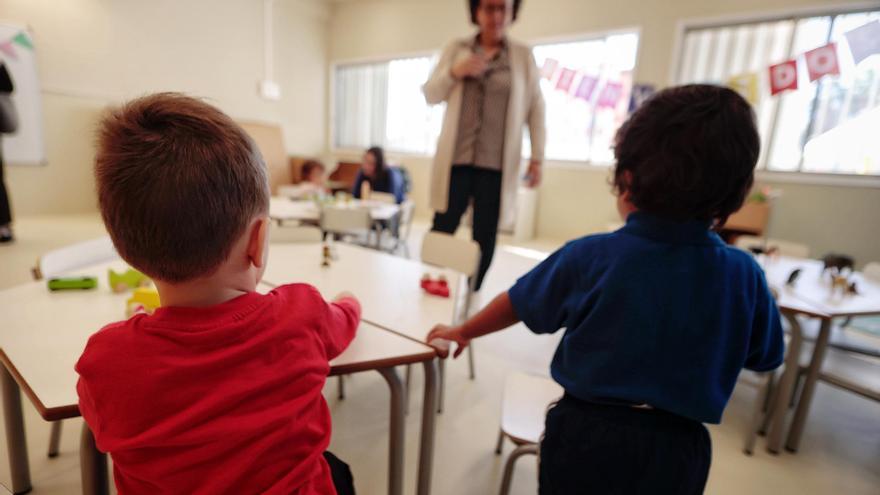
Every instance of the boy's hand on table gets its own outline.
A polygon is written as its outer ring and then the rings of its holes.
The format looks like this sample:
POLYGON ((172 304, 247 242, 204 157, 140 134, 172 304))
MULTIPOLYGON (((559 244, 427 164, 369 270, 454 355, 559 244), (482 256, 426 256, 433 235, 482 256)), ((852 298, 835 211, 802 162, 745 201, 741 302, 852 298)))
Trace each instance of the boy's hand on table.
POLYGON ((471 340, 462 336, 462 331, 461 327, 452 327, 440 324, 435 326, 429 333, 425 341, 437 350, 441 358, 447 358, 449 354, 451 342, 455 342, 457 345, 452 358, 457 358, 469 344, 471 340))

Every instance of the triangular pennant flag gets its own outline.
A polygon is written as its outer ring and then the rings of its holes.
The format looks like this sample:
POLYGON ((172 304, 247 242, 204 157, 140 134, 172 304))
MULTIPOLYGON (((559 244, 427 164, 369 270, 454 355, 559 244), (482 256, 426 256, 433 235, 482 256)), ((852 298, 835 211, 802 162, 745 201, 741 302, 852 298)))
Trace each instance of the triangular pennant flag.
POLYGON ((651 84, 636 84, 632 86, 629 112, 632 113, 656 92, 656 87, 651 84))
POLYGON ((728 80, 727 85, 739 93, 753 106, 758 104, 759 95, 758 86, 758 75, 755 73, 746 73, 734 76, 733 76, 728 80))
POLYGON ((22 31, 17 34, 13 39, 13 43, 14 42, 24 47, 29 49, 33 49, 33 45, 27 35, 22 31))
POLYGON ((571 86, 575 76, 576 72, 572 69, 564 68, 561 72, 556 85, 556 89, 566 92, 568 92, 571 86))
POLYGON ((17 54, 11 42, 9 40, 4 42, 0 42, 0 52, 2 52, 10 58, 17 61, 17 54))
POLYGON ((551 58, 547 58, 544 62, 541 72, 542 77, 548 80, 551 80, 556 71, 558 65, 558 61, 551 58))
POLYGON ((618 82, 612 82, 608 81, 600 94, 596 104, 598 108, 605 107, 615 107, 618 103, 622 95, 623 89, 623 85, 618 82))
POLYGON ((846 33, 845 34, 846 38, 855 63, 857 64, 871 55, 880 53, 880 20, 875 20, 846 33))
POLYGON ((804 54, 808 71, 810 81, 812 82, 826 75, 839 74, 839 68, 836 49, 836 43, 830 43, 826 45, 809 51, 804 54))
POLYGON ((790 60, 785 62, 771 66, 769 69, 770 79, 770 92, 772 96, 787 90, 795 90, 798 88, 797 69, 797 64, 796 60, 790 60))
POLYGON ((584 75, 581 79, 579 84, 575 93, 575 97, 589 102, 598 83, 598 78, 588 75, 584 75))

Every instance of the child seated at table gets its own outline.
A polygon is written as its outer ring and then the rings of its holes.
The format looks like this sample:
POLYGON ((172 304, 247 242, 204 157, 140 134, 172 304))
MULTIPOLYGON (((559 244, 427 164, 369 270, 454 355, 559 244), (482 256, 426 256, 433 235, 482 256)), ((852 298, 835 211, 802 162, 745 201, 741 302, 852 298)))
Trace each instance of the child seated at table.
POLYGON ((250 137, 226 115, 206 103, 178 94, 164 93, 134 100, 110 112, 100 124, 95 171, 99 203, 105 225, 121 258, 156 281, 162 305, 153 315, 139 314, 126 321, 109 324, 91 337, 77 365, 79 409, 94 435, 98 449, 111 454, 118 493, 293 493, 297 494, 354 493, 348 466, 326 452, 331 432, 331 419, 322 392, 331 360, 349 345, 359 324, 360 305, 351 295, 341 295, 328 304, 312 286, 301 284, 284 285, 264 295, 255 292, 266 263, 269 190, 265 163, 250 137))
POLYGON ((315 160, 307 160, 302 165, 300 169, 300 182, 292 186, 287 186, 285 194, 293 199, 306 199, 326 196, 328 193, 325 176, 326 168, 322 162, 315 160))
POLYGON ((566 329, 552 362, 551 375, 565 390, 564 396, 548 412, 541 452, 539 483, 541 494, 602 493, 703 493, 711 461, 711 441, 703 423, 718 423, 742 367, 763 372, 781 365, 784 348, 780 317, 762 271, 749 254, 724 244, 713 230, 739 209, 751 187, 760 147, 753 110, 742 97, 730 89, 706 85, 690 85, 663 90, 639 108, 619 130, 614 149, 617 162, 613 178, 619 212, 627 224, 614 233, 587 236, 567 243, 469 320, 456 327, 438 326, 429 333, 428 342, 444 339, 457 342, 456 357, 472 340, 522 321, 536 334, 566 329))

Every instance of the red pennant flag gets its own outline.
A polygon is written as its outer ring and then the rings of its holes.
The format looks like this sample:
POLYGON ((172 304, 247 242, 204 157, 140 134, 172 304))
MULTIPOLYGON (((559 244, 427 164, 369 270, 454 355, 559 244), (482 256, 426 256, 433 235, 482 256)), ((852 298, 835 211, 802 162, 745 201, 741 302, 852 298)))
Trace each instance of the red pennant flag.
POLYGON ((541 72, 542 77, 548 80, 551 80, 556 71, 558 65, 558 61, 551 58, 547 58, 544 62, 541 72))
POLYGON ((584 75, 581 80, 579 84, 575 93, 575 98, 580 98, 586 101, 590 101, 592 97, 594 91, 598 82, 598 78, 588 75, 584 75))
POLYGON ((836 43, 830 43, 826 45, 809 51, 804 54, 809 75, 809 80, 812 82, 823 76, 833 74, 839 74, 839 68, 836 49, 836 43))
POLYGON ((561 72, 558 80, 556 85, 556 89, 566 92, 568 92, 573 82, 576 73, 573 69, 563 68, 561 72))
POLYGON ((11 42, 7 41, 5 42, 0 42, 0 52, 2 52, 15 61, 18 58, 14 48, 11 42))
POLYGON ((618 82, 612 82, 608 81, 600 94, 597 103, 596 102, 597 107, 615 107, 618 103, 622 95, 623 89, 623 85, 618 82))
POLYGON ((787 90, 795 90, 798 88, 797 71, 797 64, 796 60, 790 60, 788 61, 774 65, 769 68, 770 78, 770 90, 772 96, 787 90))

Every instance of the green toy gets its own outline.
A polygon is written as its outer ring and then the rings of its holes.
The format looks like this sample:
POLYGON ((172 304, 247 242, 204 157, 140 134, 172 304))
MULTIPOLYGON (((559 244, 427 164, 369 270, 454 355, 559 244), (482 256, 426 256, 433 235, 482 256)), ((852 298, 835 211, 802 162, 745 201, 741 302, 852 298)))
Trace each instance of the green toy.
POLYGON ((125 292, 131 289, 150 286, 151 280, 144 274, 134 269, 129 268, 126 272, 119 274, 112 269, 108 269, 108 277, 109 285, 114 292, 119 293, 125 292))
POLYGON ((52 278, 48 280, 48 287, 50 291, 69 290, 89 290, 97 287, 97 278, 93 277, 60 277, 56 278, 52 278))

